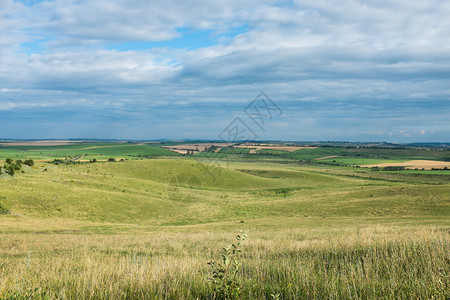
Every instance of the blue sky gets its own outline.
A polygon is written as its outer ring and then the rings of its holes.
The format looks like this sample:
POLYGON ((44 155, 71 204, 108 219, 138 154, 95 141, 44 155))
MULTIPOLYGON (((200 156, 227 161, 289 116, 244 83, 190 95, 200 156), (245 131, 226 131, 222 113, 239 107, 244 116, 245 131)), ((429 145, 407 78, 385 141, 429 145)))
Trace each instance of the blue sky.
POLYGON ((450 2, 437 0, 424 1, 344 0, 337 5, 333 0, 275 1, 260 0, 166 1, 115 0, 95 1, 79 0, 27 1, 0 0, 0 138, 105 138, 128 139, 218 139, 220 134, 235 117, 241 117, 250 127, 255 125, 244 113, 245 107, 263 90, 282 109, 283 114, 268 121, 264 130, 254 127, 259 139, 306 140, 385 141, 393 142, 450 141, 450 2))

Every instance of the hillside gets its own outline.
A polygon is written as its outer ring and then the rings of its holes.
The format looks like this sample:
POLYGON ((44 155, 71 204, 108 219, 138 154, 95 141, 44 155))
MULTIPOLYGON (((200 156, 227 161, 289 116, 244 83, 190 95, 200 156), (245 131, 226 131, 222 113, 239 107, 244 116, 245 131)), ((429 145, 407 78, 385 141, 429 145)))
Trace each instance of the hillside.
POLYGON ((437 186, 432 182, 425 184, 398 182, 404 177, 400 174, 395 178, 381 180, 361 177, 356 172, 350 176, 342 172, 325 169, 287 165, 248 164, 235 162, 227 168, 198 162, 191 159, 156 159, 106 163, 63 165, 39 164, 26 172, 0 181, 0 201, 13 213, 0 219, 4 229, 10 229, 25 220, 45 220, 59 218, 88 224, 101 222, 128 225, 194 224, 236 221, 263 221, 268 217, 297 218, 304 222, 308 218, 338 218, 344 221, 348 218, 360 218, 365 221, 375 217, 388 220, 400 216, 411 218, 420 223, 432 219, 440 220, 448 214, 448 182, 437 186))
MULTIPOLYGON (((121 161, 73 162, 69 160, 54 165, 52 158, 66 154, 52 149, 53 154, 31 166, 25 166, 13 176, 3 173, 0 178, 0 270, 3 275, 0 284, 0 299, 211 299, 216 288, 211 280, 213 273, 208 261, 220 261, 225 247, 239 231, 246 231, 248 238, 237 258, 243 264, 232 283, 238 284, 243 299, 270 299, 277 295, 282 299, 313 298, 427 298, 446 299, 448 294, 444 283, 450 271, 447 264, 449 251, 450 177, 447 170, 375 171, 369 169, 304 161, 279 155, 251 154, 219 154, 212 159, 207 153, 191 156, 144 159, 127 146, 115 148, 110 154, 117 158, 121 149, 128 160, 121 161)), ((75 155, 79 146, 70 145, 75 155)))

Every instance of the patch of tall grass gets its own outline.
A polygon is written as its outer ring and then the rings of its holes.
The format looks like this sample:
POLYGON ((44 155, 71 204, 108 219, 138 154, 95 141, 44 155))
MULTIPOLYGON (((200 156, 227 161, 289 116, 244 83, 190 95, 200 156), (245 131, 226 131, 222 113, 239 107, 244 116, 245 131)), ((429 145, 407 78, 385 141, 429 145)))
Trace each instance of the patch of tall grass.
MULTIPOLYGON (((373 226, 359 230, 351 229, 340 229, 325 231, 295 229, 275 231, 248 231, 248 240, 243 244, 240 259, 242 270, 237 274, 240 285, 240 297, 250 299, 266 299, 278 295, 280 299, 359 299, 378 298, 401 299, 449 299, 449 265, 450 241, 448 229, 429 227, 396 228, 373 226)), ((9 234, 0 236, 0 299, 13 299, 30 297, 40 299, 209 299, 214 296, 214 287, 207 279, 212 276, 208 261, 220 259, 221 248, 233 238, 233 232, 165 232, 141 234, 96 235, 56 234, 9 234)))

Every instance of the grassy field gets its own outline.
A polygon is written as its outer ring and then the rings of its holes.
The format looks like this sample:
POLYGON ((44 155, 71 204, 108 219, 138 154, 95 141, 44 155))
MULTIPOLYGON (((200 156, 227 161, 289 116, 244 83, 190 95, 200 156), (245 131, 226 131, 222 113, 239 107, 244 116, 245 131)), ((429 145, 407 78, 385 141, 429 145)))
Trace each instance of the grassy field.
MULTIPOLYGON (((80 144, 38 149, 0 149, 1 157, 53 159, 57 157, 74 156, 87 151, 88 159, 107 156, 129 158, 125 161, 53 165, 42 161, 13 176, 3 175, 0 179, 0 299, 202 299, 221 298, 220 289, 210 281, 213 275, 209 261, 221 262, 224 246, 233 242, 238 232, 245 231, 248 239, 242 243, 242 252, 237 256, 240 266, 236 275, 226 286, 232 297, 246 299, 370 299, 375 298, 426 299, 449 299, 450 267, 450 174, 444 171, 373 172, 369 169, 309 163, 304 158, 331 156, 336 149, 301 149, 288 155, 219 153, 213 159, 206 154, 182 157, 152 145, 106 144, 92 146, 80 144), (12 156, 16 150, 23 156, 12 156)), ((387 159, 397 160, 409 153, 385 154, 387 159)), ((446 159, 442 156, 431 155, 430 159, 446 159)))
POLYGON ((0 160, 8 157, 14 159, 24 159, 28 158, 38 160, 62 159, 68 156, 74 157, 78 156, 82 156, 82 160, 98 159, 103 160, 111 157, 116 158, 124 158, 133 159, 141 157, 168 156, 178 156, 178 154, 152 144, 109 143, 75 143, 71 145, 51 146, 8 146, 6 145, 0 146, 0 160))
POLYGON ((285 158, 299 160, 306 162, 339 165, 365 165, 383 163, 392 163, 403 162, 411 160, 423 160, 450 161, 450 151, 441 149, 401 149, 379 148, 349 148, 327 147, 317 147, 319 148, 302 149, 291 152, 275 150, 259 150, 259 153, 265 155, 279 156, 285 158))

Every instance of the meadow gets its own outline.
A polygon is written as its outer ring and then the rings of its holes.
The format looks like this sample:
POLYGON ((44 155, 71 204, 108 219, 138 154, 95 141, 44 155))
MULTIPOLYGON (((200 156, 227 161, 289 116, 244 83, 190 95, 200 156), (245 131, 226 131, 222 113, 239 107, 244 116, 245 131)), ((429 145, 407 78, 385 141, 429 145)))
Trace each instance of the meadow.
POLYGON ((82 143, 74 143, 69 145, 47 146, 39 146, 27 145, 15 146, 13 142, 9 145, 4 145, 0 146, 0 159, 10 158, 15 159, 32 159, 46 161, 53 159, 62 159, 69 156, 73 157, 80 156, 82 160, 98 159, 99 160, 106 160, 111 157, 122 158, 150 157, 159 156, 175 156, 177 154, 149 143, 143 144, 128 143, 96 142, 84 142, 82 143))
MULTIPOLYGON (((339 154, 348 159, 379 159, 396 161, 426 155, 426 151, 365 149, 359 152, 343 148, 302 149, 290 153, 264 149, 254 155, 242 150, 235 154, 229 149, 217 154, 200 153, 194 156, 181 156, 152 144, 99 143, 44 147, 0 147, 0 160, 9 157, 16 159, 33 158, 37 163, 12 177, 4 174, 0 178, 0 299, 200 299, 225 298, 248 299, 449 299, 450 247, 450 171, 422 171, 376 172, 366 168, 349 167, 350 163, 323 164, 313 159, 339 154), (223 247, 236 241, 234 237, 242 231, 248 235, 235 257, 237 272, 228 269, 230 282, 220 285, 213 283, 213 269, 207 262, 222 262, 223 247), (84 155, 81 163, 51 164, 52 159, 84 155), (102 161, 110 157, 125 159, 117 162, 102 161), (95 157, 99 162, 89 163, 95 157)), ((427 159, 446 160, 448 151, 428 151, 427 159)))

